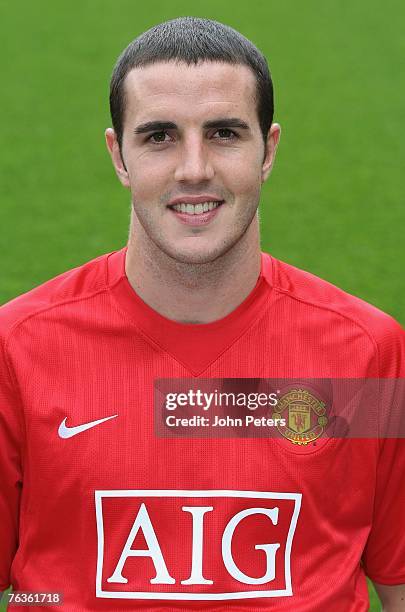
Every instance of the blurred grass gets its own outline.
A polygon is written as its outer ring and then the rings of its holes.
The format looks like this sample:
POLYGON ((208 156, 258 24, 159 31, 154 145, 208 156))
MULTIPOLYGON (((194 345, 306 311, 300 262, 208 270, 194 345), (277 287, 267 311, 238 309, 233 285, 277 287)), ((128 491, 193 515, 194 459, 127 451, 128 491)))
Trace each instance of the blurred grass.
POLYGON ((263 247, 278 257, 321 276, 384 309, 405 323, 404 299, 405 291, 403 228, 405 217, 402 177, 405 158, 405 141, 401 136, 405 118, 403 69, 405 4, 393 0, 382 6, 377 0, 282 2, 199 2, 174 1, 169 4, 153 0, 142 7, 130 1, 91 0, 53 3, 49 0, 13 4, 0 0, 0 32, 3 48, 0 60, 2 75, 2 128, 0 206, 2 273, 0 277, 0 303, 58 273, 98 255, 122 246, 126 240, 130 198, 116 182, 104 144, 103 131, 110 123, 108 112, 108 80, 118 52, 137 34, 160 20, 191 13, 226 21, 253 39, 269 58, 276 89, 276 116, 283 130, 276 167, 263 193, 261 208, 263 247))
POLYGON ((368 586, 370 601, 370 612, 380 612, 381 610, 381 606, 380 601, 372 584, 369 580, 368 582, 368 586))
POLYGON ((403 29, 405 5, 398 0, 391 0, 383 6, 376 0, 307 1, 225 2, 195 0, 192 9, 186 0, 153 0, 142 6, 130 0, 71 0, 12 3, 0 0, 2 140, 0 151, 0 248, 2 267, 0 278, 0 303, 65 270, 102 253, 121 247, 126 241, 130 201, 116 181, 104 146, 103 130, 111 124, 108 113, 108 80, 117 55, 134 36, 157 22, 182 15, 192 14, 217 19, 236 27, 253 40, 268 57, 276 89, 276 120, 282 124, 282 138, 273 174, 263 192, 261 214, 263 248, 294 265, 307 269, 380 307, 405 324, 404 224, 405 216, 403 181, 405 146, 402 131, 405 120, 403 59, 405 48, 403 29))

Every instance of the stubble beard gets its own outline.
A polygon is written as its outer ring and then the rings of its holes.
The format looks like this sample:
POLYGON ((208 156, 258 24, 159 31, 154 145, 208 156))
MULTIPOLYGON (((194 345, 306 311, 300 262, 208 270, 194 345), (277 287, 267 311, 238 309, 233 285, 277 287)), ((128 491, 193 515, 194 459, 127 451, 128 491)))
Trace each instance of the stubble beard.
POLYGON ((235 224, 240 226, 239 230, 224 237, 222 243, 218 244, 210 251, 197 252, 193 253, 177 250, 165 241, 164 236, 153 230, 153 220, 146 215, 138 216, 134 203, 132 203, 129 239, 129 248, 137 252, 138 257, 142 257, 149 269, 153 269, 160 274, 165 270, 172 273, 191 287, 221 276, 226 268, 233 267, 245 253, 255 247, 259 249, 258 208, 259 195, 248 206, 250 213, 246 218, 235 219, 235 224))

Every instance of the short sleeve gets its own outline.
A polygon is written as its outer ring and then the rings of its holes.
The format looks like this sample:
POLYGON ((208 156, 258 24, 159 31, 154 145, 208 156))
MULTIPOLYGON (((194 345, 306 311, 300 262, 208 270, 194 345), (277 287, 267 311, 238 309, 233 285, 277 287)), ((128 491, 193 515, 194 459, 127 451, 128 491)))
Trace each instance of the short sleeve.
POLYGON ((383 392, 381 423, 385 423, 381 429, 381 434, 390 436, 380 440, 380 449, 376 475, 373 522, 363 557, 364 568, 367 575, 375 582, 387 585, 405 584, 405 435, 404 426, 405 400, 405 334, 403 329, 393 320, 391 325, 387 327, 386 336, 380 346, 380 368, 383 392))
POLYGON ((375 497, 373 522, 372 527, 363 556, 364 569, 368 577, 377 583, 392 585, 405 583, 405 439, 387 439, 383 441, 378 464, 375 497))
POLYGON ((18 533, 20 500, 22 485, 21 437, 21 421, 20 408, 6 359, 5 352, 2 345, 0 345, 0 591, 4 590, 10 586, 10 568, 18 546, 18 533))

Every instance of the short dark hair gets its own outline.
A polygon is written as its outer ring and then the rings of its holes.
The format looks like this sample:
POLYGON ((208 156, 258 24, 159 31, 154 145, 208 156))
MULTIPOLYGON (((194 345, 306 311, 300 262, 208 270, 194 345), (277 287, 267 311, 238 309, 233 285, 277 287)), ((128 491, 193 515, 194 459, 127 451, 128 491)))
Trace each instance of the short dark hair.
POLYGON ((189 65, 207 61, 216 61, 249 67, 255 75, 257 88, 257 109, 260 128, 265 142, 273 117, 274 107, 272 82, 266 59, 253 43, 231 27, 213 20, 193 17, 181 17, 156 25, 133 40, 120 55, 114 68, 110 85, 110 109, 113 126, 121 150, 123 131, 123 122, 125 110, 125 99, 124 82, 127 75, 132 69, 163 61, 171 61, 184 62, 189 65))

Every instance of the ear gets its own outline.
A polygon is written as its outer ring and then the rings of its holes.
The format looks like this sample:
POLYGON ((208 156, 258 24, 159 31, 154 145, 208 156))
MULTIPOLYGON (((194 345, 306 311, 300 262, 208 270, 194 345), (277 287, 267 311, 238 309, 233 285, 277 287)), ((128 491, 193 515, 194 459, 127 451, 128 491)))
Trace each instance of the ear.
POLYGON ((130 186, 129 178, 128 173, 123 161, 121 154, 120 149, 115 131, 111 128, 107 128, 105 132, 105 136, 107 147, 110 153, 113 165, 119 180, 124 187, 129 188, 130 186))
POLYGON ((270 128, 268 132, 265 150, 265 155, 262 166, 262 183, 266 181, 271 171, 274 161, 278 144, 280 138, 281 130, 280 125, 276 123, 273 123, 270 128))

